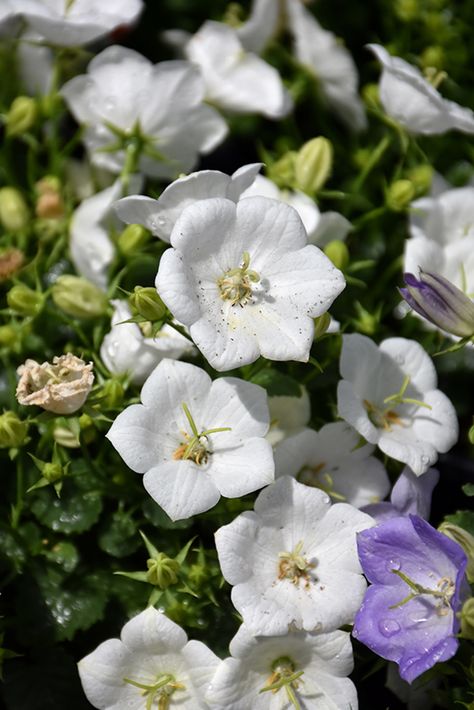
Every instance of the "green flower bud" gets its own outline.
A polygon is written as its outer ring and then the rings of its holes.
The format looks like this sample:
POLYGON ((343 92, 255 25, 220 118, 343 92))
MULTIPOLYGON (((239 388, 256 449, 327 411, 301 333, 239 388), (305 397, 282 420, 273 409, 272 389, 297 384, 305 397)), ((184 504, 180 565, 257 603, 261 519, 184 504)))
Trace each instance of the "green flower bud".
POLYGON ((191 584, 195 587, 199 587, 207 581, 209 577, 208 566, 204 564, 197 563, 190 566, 188 575, 188 579, 191 584))
POLYGON ((134 293, 130 296, 129 300, 132 307, 138 314, 148 321, 154 322, 162 319, 166 312, 166 307, 154 287, 144 287, 136 286, 134 289, 134 293))
POLYGON ((399 179, 392 183, 387 190, 386 199, 386 203, 389 208, 394 211, 402 211, 406 209, 415 196, 415 188, 412 182, 407 179, 399 179))
POLYGON ((371 313, 364 308, 358 301, 354 305, 357 313, 357 317, 354 321, 358 331, 370 336, 374 335, 378 329, 380 321, 380 312, 378 311, 374 314, 371 313))
POLYGON ((294 184, 295 161, 297 153, 294 151, 288 151, 277 161, 269 166, 267 170, 267 176, 281 188, 285 188, 294 184))
POLYGON ((10 187, 4 187, 0 189, 0 222, 7 231, 16 232, 23 230, 29 224, 29 210, 21 192, 14 188, 10 187))
POLYGON ((125 392, 123 384, 117 379, 110 379, 103 383, 96 397, 100 398, 102 406, 106 409, 115 409, 122 403, 124 396, 124 392, 125 392))
POLYGON ((350 258, 348 249, 345 243, 339 240, 334 240, 325 245, 324 252, 337 268, 343 270, 348 266, 350 258))
POLYGON ((405 22, 410 22, 414 20, 418 17, 419 9, 418 0, 396 0, 395 5, 395 12, 399 19, 405 22))
POLYGON ((434 170, 429 164, 423 164, 411 169, 408 174, 408 178, 413 184, 417 194, 423 194, 429 191, 432 181, 434 170))
POLYGON ((53 428, 53 437, 56 443, 66 448, 80 448, 80 442, 79 437, 77 431, 65 426, 59 425, 53 428))
POLYGON ((445 54, 443 48, 440 46, 436 45, 427 47, 423 52, 420 58, 422 67, 427 68, 432 67, 438 70, 443 69, 445 62, 445 54))
POLYGON ((25 316, 36 316, 41 310, 44 303, 44 295, 41 293, 22 284, 19 284, 12 287, 7 294, 7 302, 9 307, 16 312, 25 316))
POLYGON ((171 585, 178 583, 178 576, 180 565, 175 559, 170 558, 164 553, 159 552, 155 557, 147 559, 147 565, 148 571, 146 575, 148 582, 161 589, 165 589, 171 585))
POLYGON ((13 411, 8 411, 0 415, 0 448, 17 448, 22 445, 26 438, 28 427, 28 423, 19 419, 19 418, 13 411))
POLYGON ((320 136, 305 143, 298 152, 295 159, 295 187, 311 195, 317 192, 327 180, 332 170, 333 154, 333 150, 332 145, 328 139, 320 136))
POLYGON ((6 127, 6 135, 9 137, 17 136, 29 131, 36 121, 38 116, 38 109, 36 101, 33 98, 25 96, 18 96, 12 103, 7 113, 5 121, 6 127))
POLYGON ((14 345, 17 341, 18 337, 18 333, 12 326, 8 325, 3 325, 5 326, 0 326, 0 347, 10 347, 14 345))
POLYGON ((118 246, 121 253, 125 256, 129 256, 136 255, 136 252, 141 249, 141 247, 145 245, 150 238, 150 233, 142 226, 138 224, 129 224, 118 237, 118 246))
POLYGON ((461 636, 466 639, 474 641, 474 598, 470 597, 464 604, 461 611, 461 636))
POLYGON ((69 315, 79 318, 94 318, 102 316, 107 310, 108 302, 105 293, 93 284, 84 278, 71 275, 61 275, 54 283, 52 289, 52 297, 55 304, 63 311, 69 315))
POLYGON ((331 322, 331 317, 327 311, 321 316, 314 319, 315 328, 314 333, 314 339, 316 340, 322 337, 327 331, 331 322))
POLYGON ((49 483, 53 483, 61 479, 64 475, 64 471, 62 466, 58 463, 49 462, 44 464, 41 471, 43 476, 49 483))
POLYGON ((474 583, 474 536, 466 530, 455 524, 445 521, 438 528, 438 530, 460 545, 466 553, 468 560, 466 574, 469 583, 474 583))

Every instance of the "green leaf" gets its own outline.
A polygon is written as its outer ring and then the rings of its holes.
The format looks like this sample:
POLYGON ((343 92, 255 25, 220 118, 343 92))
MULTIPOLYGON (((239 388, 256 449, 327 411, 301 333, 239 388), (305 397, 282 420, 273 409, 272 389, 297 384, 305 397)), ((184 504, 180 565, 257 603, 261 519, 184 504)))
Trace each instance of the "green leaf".
POLYGON ((64 571, 69 573, 74 571, 79 561, 79 554, 75 545, 68 541, 60 541, 53 546, 51 550, 49 550, 45 553, 45 557, 50 561, 62 567, 64 571))
POLYGON ((100 493, 94 490, 84 492, 79 487, 76 481, 68 480, 62 491, 61 498, 57 498, 56 494, 49 489, 42 489, 36 492, 36 497, 31 507, 33 513, 39 521, 54 531, 66 534, 79 533, 89 529, 99 518, 102 508, 102 503, 100 493))
POLYGON ((301 389, 299 383, 294 379, 275 370, 270 368, 266 368, 258 372, 252 377, 250 381, 263 387, 267 392, 268 396, 286 396, 301 397, 301 389))
POLYGON ((114 557, 121 558, 132 554, 140 545, 140 540, 137 534, 137 529, 135 523, 131 517, 120 510, 112 515, 100 533, 98 539, 99 547, 108 554, 114 557))
POLYGON ((461 511, 457 511, 456 513, 446 516, 445 520, 454 524, 468 531, 472 535, 474 535, 474 511, 465 510, 461 511))

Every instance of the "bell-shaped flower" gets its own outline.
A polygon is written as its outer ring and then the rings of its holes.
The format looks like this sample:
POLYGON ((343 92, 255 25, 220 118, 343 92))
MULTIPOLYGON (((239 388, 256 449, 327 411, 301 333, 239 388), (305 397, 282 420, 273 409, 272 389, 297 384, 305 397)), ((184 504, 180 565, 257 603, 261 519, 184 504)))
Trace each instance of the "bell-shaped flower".
POLYGON ((443 331, 462 338, 474 338, 474 302, 452 283, 439 274, 432 272, 424 271, 420 269, 418 278, 409 272, 404 274, 405 288, 399 289, 401 295, 416 313, 443 331))
POLYGON ((363 105, 358 94, 357 86, 358 80, 357 69, 349 52, 338 40, 334 34, 323 29, 309 10, 307 10, 301 0, 286 0, 289 29, 294 38, 294 52, 297 59, 320 83, 321 91, 328 104, 332 107, 339 117, 352 129, 361 130, 366 126, 366 119, 363 105))
POLYGON ((101 710, 117 710, 127 708, 139 710, 177 706, 205 710, 208 706, 204 698, 213 675, 220 662, 219 658, 203 643, 195 640, 188 641, 187 636, 182 628, 152 607, 148 608, 127 622, 122 629, 120 639, 115 638, 104 641, 92 652, 79 662, 78 669, 84 692, 92 706, 101 710))
POLYGON ((84 141, 94 164, 115 173, 123 169, 126 159, 136 162, 135 169, 147 175, 160 178, 174 178, 181 172, 187 172, 193 168, 200 154, 212 151, 223 139, 227 132, 226 123, 214 109, 204 104, 204 84, 198 68, 185 61, 168 61, 153 65, 144 57, 135 51, 119 46, 113 46, 105 49, 90 62, 87 74, 74 77, 62 87, 61 92, 69 108, 78 122, 86 127, 84 141))
POLYGON ((274 0, 253 0, 250 13, 246 21, 235 28, 237 34, 243 46, 247 51, 261 54, 272 37, 277 31, 282 9, 282 3, 274 0))
POLYGON ((367 46, 375 55, 382 65, 382 74, 379 85, 379 95, 384 109, 389 116, 394 119, 411 133, 416 134, 440 134, 453 129, 469 133, 474 133, 474 112, 442 97, 438 90, 424 78, 420 70, 399 57, 391 56, 381 45, 371 44, 367 46))
POLYGON ((320 212, 315 202, 307 195, 299 191, 280 190, 274 182, 263 176, 257 175, 254 181, 242 194, 242 198, 252 196, 263 196, 282 201, 296 209, 300 216, 308 236, 308 243, 322 247, 332 240, 344 240, 352 228, 351 223, 339 213, 331 211, 324 213, 320 212))
POLYGON ((185 57, 199 66, 206 86, 206 99, 222 109, 235 113, 259 113, 271 119, 279 119, 288 114, 292 107, 292 100, 285 88, 277 70, 255 54, 246 51, 236 31, 228 25, 212 21, 206 21, 187 43, 184 48, 185 57))
POLYGON ((357 694, 355 686, 347 676, 353 669, 353 657, 349 634, 343 631, 321 634, 293 632, 285 636, 273 637, 254 637, 243 623, 229 645, 231 657, 224 660, 218 667, 206 696, 211 710, 273 710, 277 708, 317 708, 321 710, 330 710, 334 708, 357 708, 357 694))
POLYGON ((218 370, 226 370, 253 362, 261 355, 270 359, 307 361, 313 339, 315 318, 325 313, 345 285, 343 275, 317 247, 307 244, 306 232, 296 211, 284 203, 262 197, 248 197, 237 202, 220 198, 202 200, 186 208, 176 223, 171 238, 172 247, 162 255, 156 280, 156 286, 160 296, 178 321, 189 327, 192 339, 212 366, 218 370))
POLYGON ((437 387, 437 375, 432 361, 424 349, 417 342, 401 338, 388 338, 378 346, 368 337, 357 334, 344 335, 340 366, 342 381, 337 385, 338 414, 355 428, 367 441, 378 446, 385 454, 410 466, 416 475, 421 475, 437 460, 439 452, 444 453, 454 445, 458 436, 458 425, 455 411, 450 401, 437 387))
POLYGON ((231 176, 216 170, 206 170, 195 172, 174 181, 163 191, 157 200, 143 195, 123 197, 114 204, 114 209, 122 221, 129 224, 141 224, 151 231, 155 235, 169 243, 172 231, 179 216, 186 207, 200 200, 215 197, 227 198, 235 202, 239 200, 242 194, 254 180, 261 167, 262 163, 256 163, 243 166, 234 172, 231 176))
POLYGON ((358 535, 358 551, 364 573, 371 584, 355 619, 353 635, 380 656, 398 663, 401 677, 410 682, 437 663, 451 658, 456 652, 459 642, 456 636, 459 630, 459 621, 457 617, 465 590, 466 555, 459 545, 433 528, 420 517, 410 516, 390 519, 358 535))
POLYGON ((384 501, 363 506, 363 511, 370 515, 379 523, 390 518, 405 516, 412 514, 428 520, 430 514, 432 493, 439 480, 439 473, 436 469, 430 468, 422 476, 416 476, 407 465, 402 471, 393 487, 390 497, 390 501, 384 501))
POLYGON ((357 558, 355 533, 373 525, 373 519, 347 503, 331 504, 330 498, 321 490, 306 486, 289 477, 282 477, 262 491, 255 502, 255 512, 244 512, 229 524, 222 527, 215 534, 218 557, 224 578, 233 586, 231 594, 232 602, 241 615, 250 632, 255 635, 272 636, 284 635, 290 630, 330 632, 347 623, 351 623, 364 595, 365 584, 357 558))
POLYGON ((111 330, 105 335, 100 348, 100 357, 110 372, 117 375, 128 375, 132 383, 141 385, 163 358, 178 359, 185 355, 190 355, 195 352, 195 348, 189 340, 170 325, 164 324, 157 334, 146 334, 146 328, 149 324, 140 325, 134 322, 127 322, 133 316, 126 300, 113 300, 114 311, 111 322, 111 330))
POLYGON ((301 483, 321 489, 329 495, 334 502, 344 501, 358 508, 382 500, 390 489, 390 481, 382 463, 371 455, 374 449, 371 444, 360 445, 360 438, 356 431, 344 422, 335 422, 324 425, 318 432, 307 428, 287 438, 276 446, 274 453, 275 461, 275 473, 277 477, 287 475, 294 476, 301 483))
POLYGON ((93 0, 72 0, 72 2, 54 2, 47 0, 15 0, 15 4, 29 28, 38 33, 52 44, 66 47, 86 44, 104 36, 120 26, 132 25, 138 18, 144 7, 142 0, 115 0, 111 3, 104 2, 99 4, 93 0))
POLYGON ((151 496, 173 520, 185 518, 212 508, 222 495, 229 498, 238 497, 254 491, 270 483, 274 477, 274 464, 271 446, 264 438, 269 428, 269 415, 265 392, 261 387, 236 378, 219 378, 213 382, 205 371, 191 364, 165 359, 156 368, 144 384, 141 394, 142 403, 129 406, 117 417, 107 436, 128 466, 138 473, 144 473, 144 486, 151 496))
MULTIPOLYGON (((120 180, 116 180, 111 186, 83 200, 73 213, 70 224, 70 238, 69 245, 71 258, 77 272, 103 290, 107 290, 108 282, 108 269, 115 257, 115 247, 109 235, 109 229, 118 223, 113 211, 112 205, 122 193, 123 187, 120 180)), ((132 191, 140 189, 143 180, 138 176, 133 176, 129 186, 132 191)))

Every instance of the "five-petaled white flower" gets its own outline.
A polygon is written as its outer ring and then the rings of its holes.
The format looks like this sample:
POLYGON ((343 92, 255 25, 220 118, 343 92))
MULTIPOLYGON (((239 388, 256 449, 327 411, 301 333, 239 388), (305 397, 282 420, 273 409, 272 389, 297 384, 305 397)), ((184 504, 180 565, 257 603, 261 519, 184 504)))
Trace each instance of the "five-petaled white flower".
POLYGON ((437 375, 432 361, 424 349, 417 342, 398 337, 386 339, 378 346, 367 337, 358 334, 344 335, 340 366, 342 378, 338 385, 338 413, 372 444, 377 444, 384 453, 410 466, 416 475, 421 475, 436 462, 439 452, 444 453, 454 445, 458 436, 458 425, 455 411, 450 401, 437 387, 437 375))
POLYGON ((114 209, 122 221, 129 224, 141 224, 151 231, 154 235, 169 243, 171 234, 178 217, 186 207, 200 200, 215 197, 226 198, 236 202, 240 199, 241 195, 254 180, 262 164, 256 163, 243 166, 234 172, 231 176, 216 170, 206 170, 195 172, 174 181, 163 191, 157 200, 143 195, 123 197, 114 204, 114 209))
POLYGON ((299 630, 329 632, 346 623, 351 623, 364 595, 366 584, 361 572, 356 550, 356 533, 372 525, 373 519, 347 503, 331 504, 330 498, 319 489, 306 486, 289 477, 282 477, 262 491, 255 502, 255 512, 244 512, 229 524, 220 528, 215 534, 218 556, 224 578, 233 586, 231 594, 232 601, 252 634, 266 636, 286 634, 290 630, 299 630))
POLYGON ((117 417, 107 436, 127 464, 137 473, 145 473, 144 486, 148 492, 174 521, 208 510, 217 503, 221 495, 229 498, 242 496, 269 484, 274 479, 274 464, 271 445, 263 438, 269 429, 269 415, 265 392, 261 387, 236 378, 223 377, 212 382, 205 371, 193 365, 165 359, 157 367, 146 381, 141 393, 142 404, 131 405, 117 417))
POLYGON ((107 34, 120 26, 130 25, 137 20, 144 6, 142 0, 115 0, 111 2, 98 3, 94 0, 66 0, 59 2, 52 0, 15 0, 16 8, 26 22, 28 27, 42 35, 47 41, 59 46, 74 46, 86 44, 107 34))
POLYGON ((452 101, 444 99, 436 88, 426 80, 418 69, 401 58, 392 56, 381 45, 371 44, 367 46, 376 56, 382 65, 382 74, 379 85, 380 100, 387 114, 397 121, 410 132, 414 134, 440 134, 452 129, 474 134, 474 112, 452 101))
POLYGON ((133 316, 126 300, 112 300, 114 311, 111 322, 111 330, 105 335, 100 348, 100 357, 110 372, 118 375, 127 374, 132 382, 139 385, 143 383, 163 358, 178 359, 185 355, 190 355, 196 352, 192 342, 168 324, 163 325, 159 332, 154 335, 148 332, 150 323, 139 324, 132 322, 126 322, 133 316))
POLYGON ((166 250, 161 259, 155 284, 160 296, 178 321, 189 327, 191 337, 212 366, 218 370, 226 370, 253 362, 261 355, 274 360, 308 360, 314 332, 314 318, 322 315, 345 286, 343 275, 317 247, 307 244, 306 232, 296 211, 284 203, 262 197, 248 197, 236 203, 227 199, 217 198, 202 200, 186 208, 176 223, 171 236, 172 249, 166 250))
POLYGON ((353 656, 349 633, 343 631, 321 634, 294 632, 282 637, 253 637, 244 623, 230 643, 231 657, 224 660, 218 667, 206 696, 207 701, 213 710, 269 710, 297 708, 317 708, 321 710, 355 710, 357 706, 357 694, 355 686, 347 676, 353 669, 353 656))
POLYGON ((334 502, 345 501, 358 508, 382 500, 390 491, 390 483, 383 464, 371 455, 374 448, 370 443, 360 447, 360 438, 356 431, 344 422, 335 422, 324 425, 318 432, 307 428, 287 438, 276 446, 274 453, 276 476, 290 475, 296 477, 301 483, 319 488, 328 494, 334 502))
POLYGON ((198 68, 186 61, 168 61, 153 65, 136 51, 113 45, 97 55, 89 65, 87 74, 74 77, 63 86, 61 92, 75 118, 86 127, 84 141, 94 164, 116 173, 122 171, 127 155, 136 154, 139 171, 152 177, 174 178, 181 172, 188 172, 195 165, 199 154, 211 152, 223 139, 227 132, 226 123, 214 109, 203 104, 204 84, 198 68))
POLYGON ((124 624, 121 633, 121 639, 113 638, 105 641, 79 662, 78 669, 84 692, 93 706, 102 710, 122 710, 127 707, 136 710, 145 710, 156 707, 165 708, 176 706, 203 710, 208 707, 204 697, 214 673, 220 662, 218 657, 203 643, 195 640, 188 641, 187 636, 182 628, 151 606, 124 624))

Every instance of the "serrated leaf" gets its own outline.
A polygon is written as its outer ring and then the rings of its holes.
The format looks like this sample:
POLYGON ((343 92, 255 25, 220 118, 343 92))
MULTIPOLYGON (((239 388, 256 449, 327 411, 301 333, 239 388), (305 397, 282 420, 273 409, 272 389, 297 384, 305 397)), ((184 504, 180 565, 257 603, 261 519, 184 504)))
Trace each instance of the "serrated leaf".
POLYGON ((69 480, 62 490, 61 498, 57 498, 55 492, 48 489, 42 489, 36 492, 36 497, 31 507, 32 512, 40 522, 55 531, 67 534, 84 532, 90 528, 99 518, 102 508, 102 500, 99 492, 92 490, 84 492, 79 487, 78 483, 69 480))
POLYGON ((75 569, 79 561, 79 554, 75 545, 68 541, 60 541, 53 546, 51 550, 48 550, 45 554, 46 559, 58 565, 64 569, 64 571, 70 573, 75 569))
POLYGON ((267 392, 268 396, 286 396, 299 397, 301 394, 301 389, 299 383, 294 379, 275 370, 270 368, 262 369, 252 377, 250 381, 263 387, 267 392))

